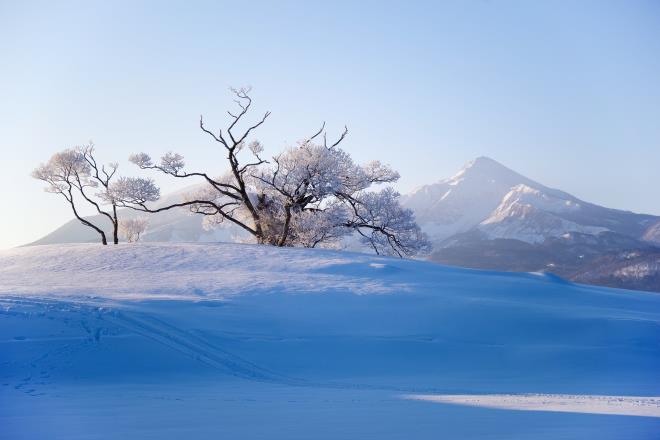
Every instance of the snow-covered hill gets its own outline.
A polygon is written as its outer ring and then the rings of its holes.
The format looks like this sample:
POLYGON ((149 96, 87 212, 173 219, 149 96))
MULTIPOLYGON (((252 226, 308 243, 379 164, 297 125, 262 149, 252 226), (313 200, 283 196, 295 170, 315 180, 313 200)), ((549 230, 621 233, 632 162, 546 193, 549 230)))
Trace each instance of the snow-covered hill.
POLYGON ((486 272, 442 266, 432 263, 322 250, 287 249, 235 244, 146 244, 110 246, 86 244, 29 247, 0 252, 0 438, 239 438, 336 439, 439 438, 547 439, 620 438, 652 439, 660 428, 660 345, 660 295, 575 285, 548 274, 486 272))

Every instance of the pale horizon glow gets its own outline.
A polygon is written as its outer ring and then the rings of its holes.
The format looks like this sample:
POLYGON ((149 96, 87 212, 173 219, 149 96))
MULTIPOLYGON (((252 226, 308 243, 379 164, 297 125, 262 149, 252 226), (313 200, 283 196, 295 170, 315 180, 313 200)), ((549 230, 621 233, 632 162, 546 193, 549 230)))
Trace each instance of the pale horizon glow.
MULTIPOLYGON (((256 135, 270 155, 314 131, 325 120, 330 135, 339 135, 345 123, 350 131, 344 146, 359 162, 375 159, 391 164, 402 176, 397 188, 403 193, 452 175, 469 160, 485 155, 540 183, 564 190, 586 201, 613 208, 660 215, 660 3, 652 1, 634 0, 625 2, 527 2, 503 1, 387 3, 379 2, 200 2, 195 5, 182 2, 8 2, 0 3, 0 146, 4 159, 1 183, 0 249, 35 241, 73 217, 68 207, 54 195, 43 193, 43 184, 29 177, 30 171, 58 150, 94 140, 102 161, 120 161, 120 174, 136 175, 139 171, 126 160, 129 153, 144 151, 156 156, 171 150, 184 154, 190 166, 216 173, 223 171, 222 152, 197 128, 200 113, 211 129, 223 126, 231 102, 228 86, 252 85, 256 119, 263 110, 272 110, 271 118, 256 135)), ((165 193, 193 183, 159 179, 165 193)))

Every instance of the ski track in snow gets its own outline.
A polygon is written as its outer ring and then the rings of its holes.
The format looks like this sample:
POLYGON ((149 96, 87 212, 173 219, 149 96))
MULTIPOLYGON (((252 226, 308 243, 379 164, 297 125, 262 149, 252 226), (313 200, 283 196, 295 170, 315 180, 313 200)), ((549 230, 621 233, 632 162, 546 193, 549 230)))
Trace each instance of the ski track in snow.
MULTIPOLYGON (((135 312, 104 306, 91 306, 87 304, 74 303, 49 299, 25 299, 17 297, 0 297, 0 315, 18 316, 27 319, 48 314, 50 320, 59 320, 63 322, 77 321, 88 335, 65 338, 48 338, 43 340, 56 341, 69 340, 81 346, 100 341, 103 330, 109 327, 115 327, 128 332, 142 336, 164 346, 177 351, 192 359, 231 375, 253 380, 292 384, 302 384, 303 382, 276 374, 228 352, 212 344, 198 336, 145 313, 135 312)), ((30 364, 35 365, 53 354, 47 353, 33 360, 30 364)), ((20 337, 16 342, 30 342, 36 339, 20 337)), ((24 381, 19 388, 25 387, 28 381, 24 381)))
MULTIPOLYGON (((182 329, 142 312, 127 311, 126 307, 114 308, 107 304, 99 306, 40 298, 27 299, 7 296, 0 298, 0 315, 20 316, 26 319, 37 316, 44 316, 46 309, 50 320, 59 320, 65 323, 78 321, 87 335, 64 338, 13 338, 13 342, 52 341, 71 341, 62 348, 50 350, 42 355, 29 361, 32 367, 38 366, 49 358, 70 355, 76 350, 100 342, 101 336, 107 328, 114 327, 130 333, 142 336, 172 350, 179 352, 191 359, 209 366, 225 374, 248 380, 293 386, 317 387, 347 389, 380 389, 401 390, 397 387, 377 386, 344 382, 321 382, 286 376, 255 364, 215 345, 201 336, 182 329)), ((49 375, 41 375, 38 382, 34 374, 20 380, 15 388, 21 390, 29 388, 28 394, 36 395, 36 388, 47 383, 43 381, 49 375)), ((254 335, 236 333, 232 338, 253 338, 254 335)))

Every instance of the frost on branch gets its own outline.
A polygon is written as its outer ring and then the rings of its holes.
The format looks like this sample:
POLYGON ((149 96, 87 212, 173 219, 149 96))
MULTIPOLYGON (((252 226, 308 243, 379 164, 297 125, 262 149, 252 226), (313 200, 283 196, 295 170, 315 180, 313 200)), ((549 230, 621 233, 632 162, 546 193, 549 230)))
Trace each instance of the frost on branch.
POLYGON ((143 169, 151 167, 153 164, 151 157, 147 154, 142 152, 142 153, 133 154, 129 156, 129 161, 134 164, 143 169))
POLYGON ((169 152, 161 157, 159 164, 154 164, 151 156, 146 153, 141 152, 129 156, 129 161, 133 163, 142 169, 155 169, 171 175, 178 176, 185 166, 184 157, 177 153, 169 152))
POLYGON ((363 166, 363 170, 368 181, 372 183, 388 183, 397 181, 400 177, 399 173, 391 169, 389 166, 381 164, 381 162, 376 160, 368 163, 363 166))
POLYGON ((167 173, 176 175, 183 169, 185 164, 184 159, 182 155, 175 153, 169 152, 162 156, 160 163, 160 168, 167 173))
POLYGON ((251 142, 248 146, 253 155, 257 156, 261 153, 263 152, 264 148, 260 142, 256 140, 251 142))
POLYGON ((140 217, 136 218, 132 218, 124 219, 120 220, 119 228, 120 234, 127 242, 132 243, 139 241, 140 237, 146 230, 148 226, 149 220, 145 217, 140 217))
POLYGON ((37 167, 31 174, 33 178, 44 181, 49 185, 44 190, 51 193, 64 193, 79 179, 86 184, 89 184, 89 179, 91 175, 91 168, 77 149, 66 149, 53 155, 48 162, 37 167))
POLYGON ((376 161, 363 166, 355 164, 349 154, 336 146, 332 148, 306 141, 274 158, 272 165, 261 170, 260 174, 255 176, 254 186, 261 195, 259 207, 268 220, 268 227, 264 229, 268 242, 279 245, 322 246, 336 246, 341 240, 354 233, 358 233, 362 241, 378 253, 402 256, 410 256, 428 251, 428 241, 415 222, 412 211, 401 208, 398 202, 398 193, 389 188, 378 192, 369 191, 372 185, 393 182, 399 178, 398 173, 376 161))
POLYGON ((362 242, 372 247, 376 253, 389 255, 406 256, 426 253, 430 251, 430 243, 415 221, 412 210, 401 207, 398 201, 399 194, 390 187, 378 192, 366 192, 358 194, 348 203, 353 207, 353 213, 348 222, 348 226, 357 230, 361 237, 362 242))
POLYGON ((146 202, 152 202, 157 201, 160 197, 160 191, 152 179, 146 178, 122 177, 109 187, 109 194, 122 206, 133 206, 131 205, 146 206, 146 202))
POLYGON ((347 208, 341 203, 334 202, 325 207, 322 214, 318 212, 310 210, 303 210, 297 213, 293 216, 291 230, 291 243, 304 247, 308 247, 313 248, 317 246, 327 248, 336 248, 340 247, 342 239, 350 235, 352 231, 342 226, 342 222, 344 222, 347 215, 347 208))
POLYGON ((107 244, 106 234, 101 225, 95 224, 80 215, 79 210, 81 204, 91 206, 103 217, 107 218, 112 223, 113 243, 118 244, 118 218, 116 202, 109 192, 109 187, 118 167, 118 163, 99 164, 95 157, 95 147, 91 142, 90 144, 64 150, 53 155, 48 162, 37 167, 32 173, 32 177, 47 183, 45 191, 61 195, 71 207, 74 215, 82 224, 95 230, 101 237, 102 244, 107 244))

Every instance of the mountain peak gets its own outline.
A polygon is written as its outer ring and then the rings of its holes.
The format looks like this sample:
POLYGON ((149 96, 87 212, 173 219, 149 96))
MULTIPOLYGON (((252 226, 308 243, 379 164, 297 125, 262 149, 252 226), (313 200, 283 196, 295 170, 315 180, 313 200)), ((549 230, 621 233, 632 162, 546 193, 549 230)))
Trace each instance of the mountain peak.
POLYGON ((480 156, 476 158, 469 162, 470 165, 495 165, 504 166, 495 160, 487 156, 480 156))
POLYGON ((468 169, 481 172, 501 172, 512 173, 517 175, 519 174, 499 162, 489 157, 485 156, 480 156, 468 162, 462 169, 462 171, 468 170, 468 169))
POLYGON ((481 156, 472 160, 463 166, 459 172, 446 181, 454 185, 467 178, 481 182, 502 182, 507 190, 511 187, 519 183, 526 183, 534 186, 536 183, 530 180, 516 172, 493 159, 485 156, 481 156))

